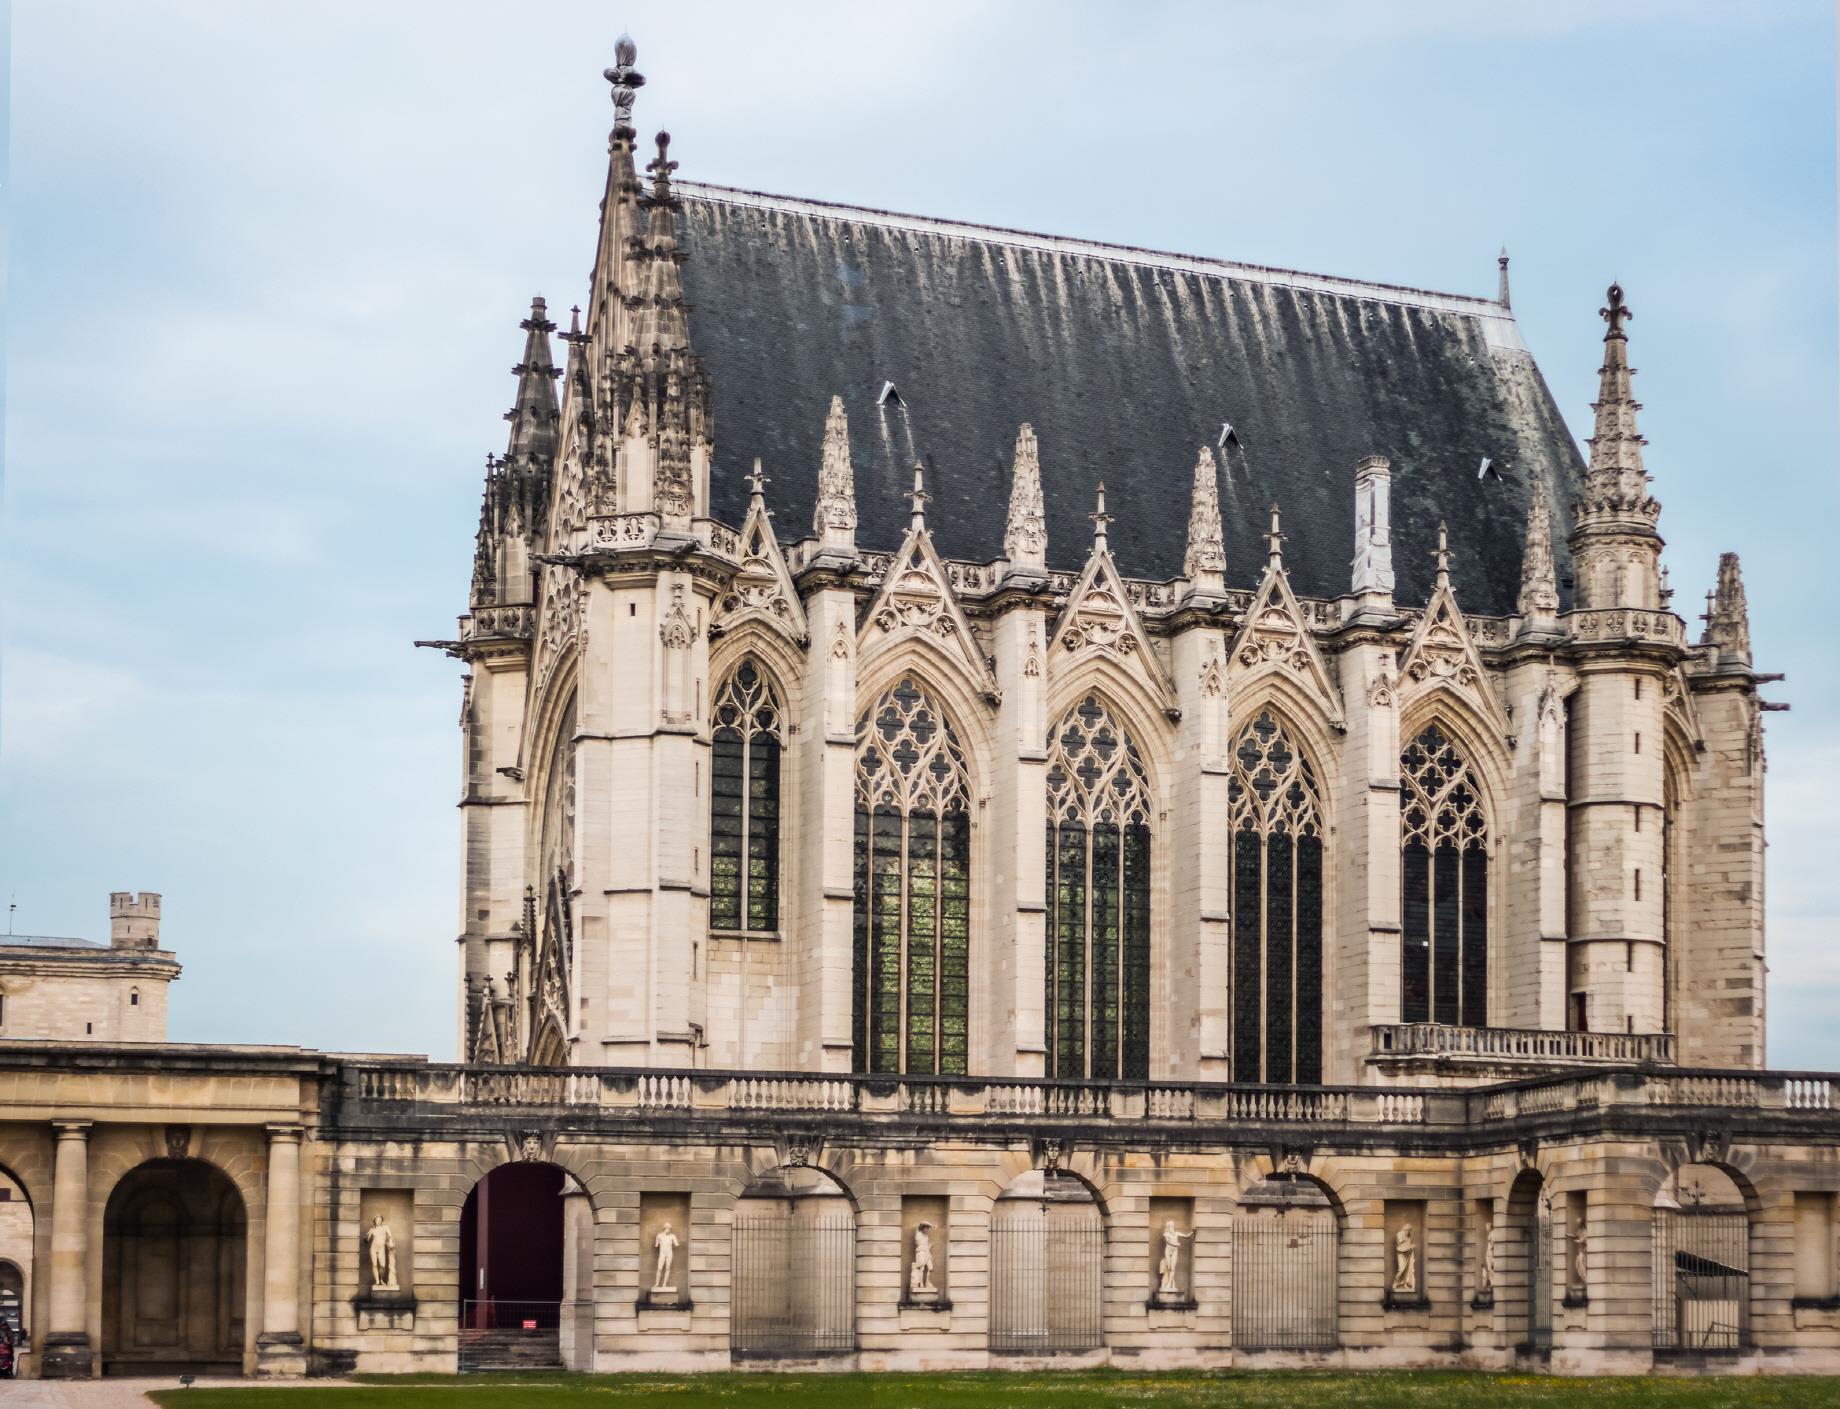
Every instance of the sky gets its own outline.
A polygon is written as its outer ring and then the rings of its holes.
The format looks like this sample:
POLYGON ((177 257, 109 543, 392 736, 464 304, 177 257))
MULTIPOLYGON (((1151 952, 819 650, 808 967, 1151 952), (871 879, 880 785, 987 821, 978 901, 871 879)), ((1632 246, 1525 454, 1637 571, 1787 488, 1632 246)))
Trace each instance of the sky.
POLYGON ((1835 33, 1829 3, 1450 3, 773 4, 202 3, 0 0, 7 27, 4 478, 0 483, 0 890, 19 932, 106 938, 110 890, 163 891, 165 940, 186 966, 172 997, 172 1038, 454 1055, 459 665, 410 642, 447 635, 465 602, 484 457, 500 450, 530 296, 564 309, 585 294, 611 118, 603 69, 624 26, 639 44, 641 132, 668 125, 684 178, 1435 289, 1493 295, 1498 246, 1511 249, 1516 317, 1575 433, 1588 433, 1606 283, 1623 281, 1667 561, 1692 628, 1722 549, 1743 554, 1758 669, 1787 673, 1768 723, 1770 1063, 1840 1070, 1840 682, 1827 603, 1837 510, 1835 33))

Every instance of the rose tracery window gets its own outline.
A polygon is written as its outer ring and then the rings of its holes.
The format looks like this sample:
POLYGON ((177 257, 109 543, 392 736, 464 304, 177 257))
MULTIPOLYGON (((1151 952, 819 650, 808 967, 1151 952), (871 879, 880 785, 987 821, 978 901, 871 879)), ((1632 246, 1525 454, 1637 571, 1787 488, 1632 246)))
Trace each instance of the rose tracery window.
POLYGON ((965 1074, 968 1054, 970 807, 969 773, 963 749, 949 720, 914 678, 906 677, 859 719, 857 729, 854 870, 854 1046, 857 1071, 965 1074))
POLYGON ((1232 755, 1229 788, 1234 1079, 1240 1082, 1320 1084, 1322 1069, 1322 950, 1323 804, 1314 768, 1276 717, 1265 710, 1244 730, 1232 755))
POLYGON ((716 694, 711 715, 712 795, 710 855, 710 928, 731 931, 772 931, 778 928, 779 894, 780 772, 784 716, 777 693, 751 659, 743 661, 716 694))
POLYGON ((1487 938, 1488 830, 1479 788, 1469 763, 1435 722, 1423 730, 1401 753, 1402 886, 1402 1018, 1406 1021, 1483 1027, 1487 1020, 1487 938))
POLYGON ((1135 744, 1095 696, 1088 696, 1065 716, 1052 735, 1047 775, 1048 815, 1046 854, 1048 897, 1045 991, 1049 1075, 1062 1078, 1137 1079, 1147 1077, 1149 1064, 1150 886, 1152 801, 1147 776, 1135 744))

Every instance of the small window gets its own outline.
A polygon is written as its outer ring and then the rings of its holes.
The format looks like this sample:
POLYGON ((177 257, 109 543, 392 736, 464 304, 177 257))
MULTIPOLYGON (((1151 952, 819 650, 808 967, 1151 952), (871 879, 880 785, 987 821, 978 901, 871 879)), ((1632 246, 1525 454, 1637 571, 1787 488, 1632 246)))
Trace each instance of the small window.
POLYGON ((1634 871, 1634 899, 1639 902, 1642 898, 1642 873, 1639 868, 1634 871))
POLYGON ((1634 734, 1634 753, 1638 755, 1642 753, 1642 737, 1639 731, 1634 734))
POLYGON ((86 1022, 86 1035, 93 1035, 93 1022, 86 1022))
POLYGON ((129 997, 130 1006, 138 1007, 140 996, 138 989, 131 989, 129 997))

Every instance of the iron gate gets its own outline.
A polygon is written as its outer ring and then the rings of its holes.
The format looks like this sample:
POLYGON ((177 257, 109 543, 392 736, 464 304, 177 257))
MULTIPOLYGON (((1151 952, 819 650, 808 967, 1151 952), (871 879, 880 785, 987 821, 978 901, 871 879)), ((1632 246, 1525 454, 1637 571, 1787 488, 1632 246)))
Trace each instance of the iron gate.
POLYGON ((1338 1346, 1338 1236, 1335 1214, 1327 1209, 1291 1208, 1239 1214, 1233 1224, 1233 1344, 1236 1349, 1330 1350, 1338 1346))
POLYGON ((851 1213, 802 1218, 782 1208, 768 1213, 738 1212, 733 1224, 733 1270, 731 1316, 731 1348, 737 1355, 802 1356, 853 1352, 855 1348, 855 1219, 851 1213))
POLYGON ((1737 1351, 1749 1344, 1749 1217, 1743 1212, 1658 1208, 1654 1212, 1654 1285, 1653 1346, 1660 1350, 1737 1351))
POLYGON ((1102 1312, 1104 1233, 1099 1210, 1050 1205, 992 1216, 990 1251, 992 1276, 988 1347, 995 1351, 1052 1353, 1088 1351, 1103 1345, 1102 1312))
POLYGON ((1535 1351, 1550 1351, 1552 1343, 1553 1303, 1553 1236, 1550 1205, 1542 1199, 1534 1217, 1528 1221, 1525 1231, 1527 1253, 1525 1280, 1528 1348, 1535 1351))

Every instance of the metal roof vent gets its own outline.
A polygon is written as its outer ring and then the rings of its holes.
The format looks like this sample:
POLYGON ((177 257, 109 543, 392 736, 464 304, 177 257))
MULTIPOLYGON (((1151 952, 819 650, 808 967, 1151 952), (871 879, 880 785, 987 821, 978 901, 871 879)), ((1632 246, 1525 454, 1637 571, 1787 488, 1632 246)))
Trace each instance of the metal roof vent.
POLYGON ((1485 456, 1481 458, 1477 476, 1479 481, 1493 479, 1499 482, 1501 478, 1500 472, 1496 470, 1490 457, 1485 456))
POLYGON ((1224 451, 1229 444, 1239 444, 1239 440, 1236 432, 1230 422, 1223 420, 1217 440, 1217 448, 1224 451))
POLYGON ((905 403, 892 380, 886 380, 877 398, 877 406, 890 406, 903 407, 905 403))

